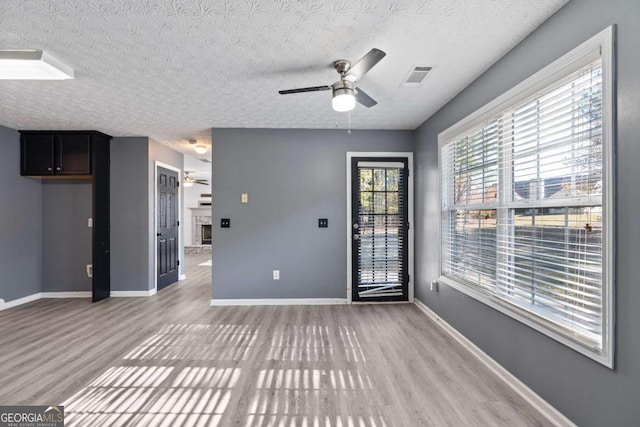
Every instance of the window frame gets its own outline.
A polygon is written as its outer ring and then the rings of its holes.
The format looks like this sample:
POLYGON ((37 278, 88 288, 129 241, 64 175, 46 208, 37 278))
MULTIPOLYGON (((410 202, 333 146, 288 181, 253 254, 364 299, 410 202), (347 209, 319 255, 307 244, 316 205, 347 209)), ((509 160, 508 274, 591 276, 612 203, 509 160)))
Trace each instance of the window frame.
POLYGON ((611 369, 614 369, 615 326, 615 163, 616 132, 615 127, 616 114, 615 105, 615 26, 612 25, 487 104, 438 135, 438 161, 441 162, 443 147, 461 137, 465 133, 473 130, 494 119, 501 113, 509 109, 551 86, 573 72, 600 58, 602 65, 602 141, 603 159, 602 172, 603 176, 602 201, 603 223, 602 260, 602 349, 594 348, 554 322, 547 320, 481 289, 443 275, 442 234, 444 205, 442 185, 442 163, 439 167, 438 186, 440 205, 439 213, 438 282, 445 284, 481 302, 555 340, 611 369))

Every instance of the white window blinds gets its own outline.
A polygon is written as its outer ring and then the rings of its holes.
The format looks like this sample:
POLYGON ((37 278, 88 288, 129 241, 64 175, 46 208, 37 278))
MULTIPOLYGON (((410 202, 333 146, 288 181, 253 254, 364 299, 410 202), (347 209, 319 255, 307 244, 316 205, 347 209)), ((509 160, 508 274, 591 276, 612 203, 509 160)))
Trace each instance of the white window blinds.
POLYGON ((446 202, 442 227, 442 257, 444 271, 451 276, 463 280, 469 281, 479 286, 491 290, 496 284, 496 252, 498 165, 499 129, 497 120, 486 125, 465 135, 446 146, 442 154, 443 193, 442 200, 446 202))
POLYGON ((564 327, 580 338, 584 338, 597 348, 601 348, 602 320, 602 168, 602 68, 599 59, 564 79, 535 98, 517 106, 502 116, 501 152, 505 163, 503 215, 497 236, 497 295, 564 327))
POLYGON ((457 133, 449 133, 441 145, 440 156, 442 213, 441 222, 441 276, 444 281, 513 316, 555 337, 560 336, 581 348, 581 352, 603 359, 606 333, 611 323, 609 305, 612 292, 605 282, 604 266, 606 244, 613 237, 607 235, 607 222, 612 220, 612 209, 605 193, 612 175, 605 155, 611 143, 604 132, 604 106, 603 61, 599 50, 591 52, 539 81, 526 97, 516 95, 514 100, 500 103, 487 114, 473 118, 479 124, 457 133))

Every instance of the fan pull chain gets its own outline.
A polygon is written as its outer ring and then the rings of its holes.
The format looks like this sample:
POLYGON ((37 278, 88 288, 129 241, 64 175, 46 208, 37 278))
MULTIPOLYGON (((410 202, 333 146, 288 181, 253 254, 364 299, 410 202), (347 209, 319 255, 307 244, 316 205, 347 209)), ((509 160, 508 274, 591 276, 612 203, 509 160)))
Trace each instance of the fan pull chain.
POLYGON ((351 132, 351 121, 350 110, 348 113, 348 133, 350 136, 351 132))

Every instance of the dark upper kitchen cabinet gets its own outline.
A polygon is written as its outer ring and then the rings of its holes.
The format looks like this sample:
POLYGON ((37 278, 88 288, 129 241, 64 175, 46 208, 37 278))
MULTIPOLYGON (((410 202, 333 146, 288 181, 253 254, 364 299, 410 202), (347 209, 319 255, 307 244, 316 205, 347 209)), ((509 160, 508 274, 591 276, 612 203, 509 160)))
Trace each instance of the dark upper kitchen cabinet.
MULTIPOLYGON (((97 301, 110 297, 110 146, 111 136, 95 131, 36 131, 26 130, 21 132, 21 175, 32 178, 53 179, 74 179, 78 178, 90 180, 92 184, 92 263, 93 267, 92 284, 92 300, 97 301)), ((78 267, 85 269, 84 265, 78 267)))
POLYGON ((23 134, 21 137, 21 175, 54 175, 54 156, 55 136, 52 134, 23 134))
POLYGON ((21 136, 21 175, 28 176, 77 175, 91 175, 91 161, 92 141, 100 133, 90 132, 60 132, 22 131, 21 136))
POLYGON ((56 145, 57 151, 55 154, 55 173, 61 175, 83 175, 92 173, 91 166, 91 142, 92 136, 85 134, 61 134, 56 136, 56 145))

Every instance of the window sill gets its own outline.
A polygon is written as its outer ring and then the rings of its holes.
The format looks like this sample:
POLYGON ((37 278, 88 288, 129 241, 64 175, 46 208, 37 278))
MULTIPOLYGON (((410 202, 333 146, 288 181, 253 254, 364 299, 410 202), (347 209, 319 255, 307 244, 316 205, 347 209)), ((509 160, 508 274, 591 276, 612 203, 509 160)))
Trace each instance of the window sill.
POLYGON ((613 360, 611 356, 603 351, 593 347, 593 342, 577 338, 573 335, 569 336, 562 327, 525 311, 517 306, 512 304, 493 295, 472 288, 460 282, 444 276, 440 276, 437 282, 444 284, 461 292, 513 319, 518 321, 572 349, 613 370, 613 360))

